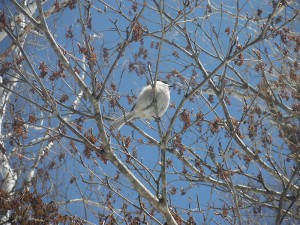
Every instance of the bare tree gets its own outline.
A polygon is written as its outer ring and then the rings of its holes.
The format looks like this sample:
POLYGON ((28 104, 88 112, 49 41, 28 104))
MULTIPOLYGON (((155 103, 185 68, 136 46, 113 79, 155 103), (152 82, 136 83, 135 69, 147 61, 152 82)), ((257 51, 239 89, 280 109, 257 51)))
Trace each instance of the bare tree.
POLYGON ((50 1, 14 0, 2 1, 0 20, 1 61, 0 78, 0 224, 220 224, 298 224, 300 220, 300 74, 299 58, 300 44, 299 0, 263 1, 248 1, 152 0, 146 1, 64 0, 50 1), (119 131, 112 130, 110 125, 113 120, 131 109, 141 86, 154 83, 157 79, 166 79, 171 87, 171 103, 167 112, 164 116, 153 121, 136 120, 128 123, 119 131))

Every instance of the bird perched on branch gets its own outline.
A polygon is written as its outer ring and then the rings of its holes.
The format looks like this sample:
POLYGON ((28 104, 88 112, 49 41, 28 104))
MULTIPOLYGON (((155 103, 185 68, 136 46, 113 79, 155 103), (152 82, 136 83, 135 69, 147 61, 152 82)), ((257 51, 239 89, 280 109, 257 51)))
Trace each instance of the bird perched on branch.
POLYGON ((164 81, 157 80, 155 86, 149 85, 145 86, 141 91, 139 95, 135 104, 130 112, 126 113, 115 120, 112 124, 112 129, 119 129, 127 122, 132 121, 139 118, 151 120, 152 119, 157 119, 161 118, 166 111, 169 105, 170 97, 170 92, 169 85, 164 81))

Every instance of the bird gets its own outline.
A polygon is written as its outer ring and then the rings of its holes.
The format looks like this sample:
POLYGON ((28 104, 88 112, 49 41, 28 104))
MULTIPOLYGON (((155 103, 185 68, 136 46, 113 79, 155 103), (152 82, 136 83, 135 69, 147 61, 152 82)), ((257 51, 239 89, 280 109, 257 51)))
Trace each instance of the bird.
POLYGON ((153 119, 160 119, 164 114, 167 110, 170 100, 170 91, 168 83, 165 81, 157 80, 154 89, 151 84, 143 87, 135 103, 130 112, 128 112, 118 118, 110 125, 113 130, 118 130, 126 123, 134 120, 139 118, 142 119, 152 120, 153 119))

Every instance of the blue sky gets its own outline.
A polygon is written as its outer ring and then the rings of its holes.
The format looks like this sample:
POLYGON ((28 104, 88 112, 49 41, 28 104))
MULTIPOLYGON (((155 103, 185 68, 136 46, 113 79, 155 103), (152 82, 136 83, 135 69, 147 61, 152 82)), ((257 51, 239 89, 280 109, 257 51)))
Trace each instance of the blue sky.
MULTIPOLYGON (((184 53, 171 44, 164 42, 162 46, 161 59, 157 65, 157 59, 159 51, 154 47, 159 40, 151 36, 143 38, 143 45, 139 42, 131 42, 118 62, 107 84, 115 83, 119 89, 115 92, 109 87, 101 102, 101 109, 104 116, 115 118, 122 114, 119 109, 110 107, 110 96, 120 96, 119 102, 126 111, 130 110, 133 104, 128 104, 127 95, 136 97, 142 87, 146 85, 149 73, 139 76, 134 72, 128 70, 129 63, 133 63, 138 68, 137 60, 145 64, 151 63, 152 75, 158 66, 158 77, 164 79, 174 70, 180 71, 187 81, 183 82, 178 78, 172 77, 170 81, 174 86, 171 92, 171 102, 178 105, 186 91, 194 69, 196 82, 200 83, 204 78, 202 72, 197 68, 189 66, 195 62, 184 53), (147 59, 134 59, 134 55, 142 46, 147 50, 147 59), (178 58, 173 56, 175 50, 178 54, 178 58)), ((260 1, 243 1, 239 3, 241 19, 235 21, 236 1, 211 1, 212 7, 223 11, 218 11, 213 9, 211 13, 205 14, 207 5, 206 1, 198 8, 193 10, 185 20, 190 20, 197 17, 197 22, 187 22, 187 30, 192 42, 199 50, 198 58, 208 73, 214 70, 228 54, 231 34, 226 33, 226 27, 232 29, 235 22, 239 24, 237 28, 238 43, 243 45, 257 37, 260 24, 247 21, 246 16, 253 17, 257 15, 257 11, 262 9, 261 18, 266 17, 272 10, 268 3, 260 1)), ((100 184, 87 184, 81 181, 82 177, 88 180, 92 175, 97 183, 104 182, 105 178, 104 174, 108 176, 113 186, 124 188, 121 192, 134 202, 138 203, 137 193, 133 192, 130 185, 123 176, 116 183, 113 179, 116 175, 117 169, 109 163, 106 165, 93 154, 89 160, 83 154, 84 147, 78 143, 79 153, 72 157, 69 152, 69 140, 61 140, 57 147, 52 149, 45 160, 45 164, 55 161, 62 168, 50 174, 55 184, 61 183, 62 190, 56 190, 63 196, 55 196, 59 202, 66 197, 70 199, 83 197, 98 202, 104 201, 108 192, 100 184), (67 156, 60 162, 58 155, 63 146, 67 156), (69 185, 69 181, 72 176, 77 176, 78 185, 69 185), (81 165, 79 161, 81 155, 88 169, 81 165), (62 169, 67 172, 61 174, 62 169), (126 183, 130 187, 123 187, 126 183)), ((128 11, 132 11, 130 2, 122 1, 122 10, 129 19, 124 19, 121 15, 114 13, 108 8, 106 13, 100 13, 105 7, 100 2, 94 2, 91 10, 92 24, 93 30, 86 29, 90 36, 92 45, 97 56, 97 63, 94 67, 97 71, 97 81, 102 82, 106 76, 117 54, 117 44, 123 42, 126 37, 126 28, 131 28, 128 20, 133 18, 135 14, 129 15, 128 11), (107 48, 109 53, 109 63, 102 58, 103 48, 107 48)), ((191 183, 182 176, 174 173, 183 171, 183 165, 174 154, 167 153, 167 158, 172 160, 174 169, 168 168, 168 188, 177 187, 177 194, 173 195, 171 204, 180 208, 189 209, 197 209, 195 199, 199 198, 204 215, 214 219, 216 223, 224 220, 213 214, 218 210, 209 210, 209 204, 213 204, 220 212, 222 207, 227 204, 232 205, 230 194, 225 199, 223 192, 204 183, 198 182, 191 183), (187 192, 184 196, 180 194, 181 187, 187 192)), ((81 62, 83 58, 78 49, 78 43, 84 47, 80 23, 78 23, 79 11, 78 6, 73 10, 66 8, 63 13, 56 14, 47 20, 49 26, 59 44, 77 58, 77 63, 82 66, 81 62), (66 33, 68 29, 73 30, 74 39, 66 39, 66 33)), ((202 131, 196 126, 191 127, 189 131, 181 136, 183 144, 190 148, 202 159, 206 159, 209 164, 214 165, 207 155, 208 150, 211 145, 217 154, 219 150, 225 150, 228 145, 233 149, 239 147, 235 142, 227 138, 224 130, 217 134, 210 133, 208 122, 202 122, 202 131)), ((128 150, 131 154, 135 149, 140 162, 153 173, 154 177, 158 178, 160 171, 160 150, 156 147, 147 143, 147 140, 131 127, 126 125, 120 130, 122 136, 131 136, 132 143, 128 150), (140 143, 140 137, 144 143, 140 143)), ((57 70, 57 59, 47 43, 43 35, 29 34, 25 45, 25 49, 37 72, 41 62, 46 62, 53 71, 57 70)), ((195 120, 195 114, 200 111, 204 113, 206 120, 213 121, 217 115, 224 119, 224 113, 215 96, 211 107, 215 107, 216 115, 205 100, 209 96, 205 91, 208 84, 204 84, 202 92, 191 101, 186 101, 183 107, 192 113, 192 120, 195 120)), ((64 79, 59 79, 52 82, 47 78, 43 80, 46 87, 53 91, 53 95, 59 99, 63 94, 67 94, 69 98, 65 105, 71 105, 76 98, 79 88, 71 77, 67 75, 64 79)), ((230 63, 254 88, 262 80, 253 67, 250 48, 245 53, 245 64, 237 68, 234 63, 230 63)), ((152 9, 156 7, 149 0, 148 7, 139 21, 149 32, 156 32, 161 35, 160 17, 152 9)), ((174 27, 166 32, 165 37, 173 43, 183 48, 187 48, 187 43, 178 29, 174 27)), ((242 113, 242 102, 229 95, 232 104, 228 107, 231 115, 237 119, 241 119, 242 113)), ((154 138, 159 140, 156 123, 150 122, 151 128, 145 125, 145 121, 138 120, 133 123, 145 131, 154 138)), ((171 17, 176 17, 178 8, 175 1, 166 1, 165 9, 171 17)), ((163 131, 176 111, 171 106, 162 119, 163 131)), ((91 104, 83 99, 78 109, 87 114, 92 114, 91 104)), ((69 209, 74 213, 83 216, 82 203, 68 205, 69 209)), ((244 168, 244 162, 243 158, 236 157, 232 160, 228 159, 229 167, 236 168, 236 163, 244 168)), ((125 162, 126 158, 120 149, 116 140, 112 137, 112 145, 115 149, 115 153, 125 162)), ((84 125, 84 132, 91 128, 97 134, 96 123, 92 120, 85 120, 84 125)), ((267 41, 252 47, 259 50, 267 49, 274 44, 267 41)), ((184 124, 177 118, 171 136, 180 131, 184 124)), ((257 175, 259 169, 252 163, 246 171, 250 174, 257 175)), ((232 178, 234 183, 247 184, 243 177, 236 175, 232 178)), ((54 119, 45 120, 44 125, 54 127, 58 125, 58 121, 54 119)), ((86 85, 92 86, 88 67, 86 75, 81 71, 81 76, 85 76, 86 85)), ((226 73, 227 78, 238 79, 233 71, 227 68, 226 73)), ((29 155, 37 150, 40 146, 36 146, 27 150, 29 155)), ((244 142, 252 146, 254 142, 245 136, 244 142)), ((200 213, 195 213, 196 218, 200 221, 205 222, 200 213)), ((258 137, 255 141, 257 148, 263 148, 258 137)), ((144 169, 136 165, 145 176, 151 176, 144 169)), ((1 52, 9 41, 5 39, 0 47, 1 52)), ((247 133, 247 125, 241 125, 242 132, 247 133)), ((224 66, 215 74, 221 76, 224 71, 224 66)), ((267 124, 268 132, 278 134, 267 124)), ((78 119, 80 115, 71 115, 70 120, 78 119)), ((43 132, 32 131, 32 135, 42 135, 43 132)), ((69 112, 61 106, 61 115, 69 112)), ((98 216, 93 214, 91 221, 96 222, 98 216)), ((44 5, 45 9, 54 3, 50 1, 44 5)), ((262 171, 268 181, 272 182, 268 174, 262 171)), ((291 14, 291 9, 287 7, 286 16, 291 14)), ((115 203, 116 208, 122 206, 123 202, 115 203)), ((213 81, 218 82, 218 76, 212 76, 213 81)), ((20 110, 24 108, 24 103, 17 106, 20 110)), ((182 214, 185 219, 188 217, 184 209, 182 214)), ((169 24, 168 20, 164 19, 165 27, 169 24)), ((71 59, 70 63, 73 67, 76 63, 71 59)), ((141 179, 136 169, 134 174, 141 179)), ((117 3, 110 3, 117 9, 117 3)), ((222 158, 218 156, 217 161, 222 162, 222 158)), ((31 138, 23 142, 29 144, 31 138)), ((36 99, 41 105, 43 100, 36 99)), ((142 7, 138 4, 138 13, 142 7)), ((141 181, 149 188, 145 180, 141 181)), ((212 174, 210 176, 217 179, 216 175, 212 174)), ((193 158, 190 153, 185 156, 193 158)), ((75 136, 70 131, 68 135, 75 136)), ((205 173, 211 172, 205 168, 205 173)), ((127 166, 132 169, 132 164, 127 166)), ((86 215, 91 217, 91 212, 86 215)))

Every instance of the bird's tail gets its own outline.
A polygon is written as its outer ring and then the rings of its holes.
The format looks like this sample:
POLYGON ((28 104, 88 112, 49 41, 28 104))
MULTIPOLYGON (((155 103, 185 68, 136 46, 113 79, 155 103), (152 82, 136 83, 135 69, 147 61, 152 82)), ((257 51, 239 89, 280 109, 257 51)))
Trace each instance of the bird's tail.
POLYGON ((134 119, 135 119, 135 115, 134 112, 129 112, 124 115, 123 115, 118 118, 112 123, 111 127, 113 130, 117 130, 121 128, 125 123, 130 121, 134 119))

